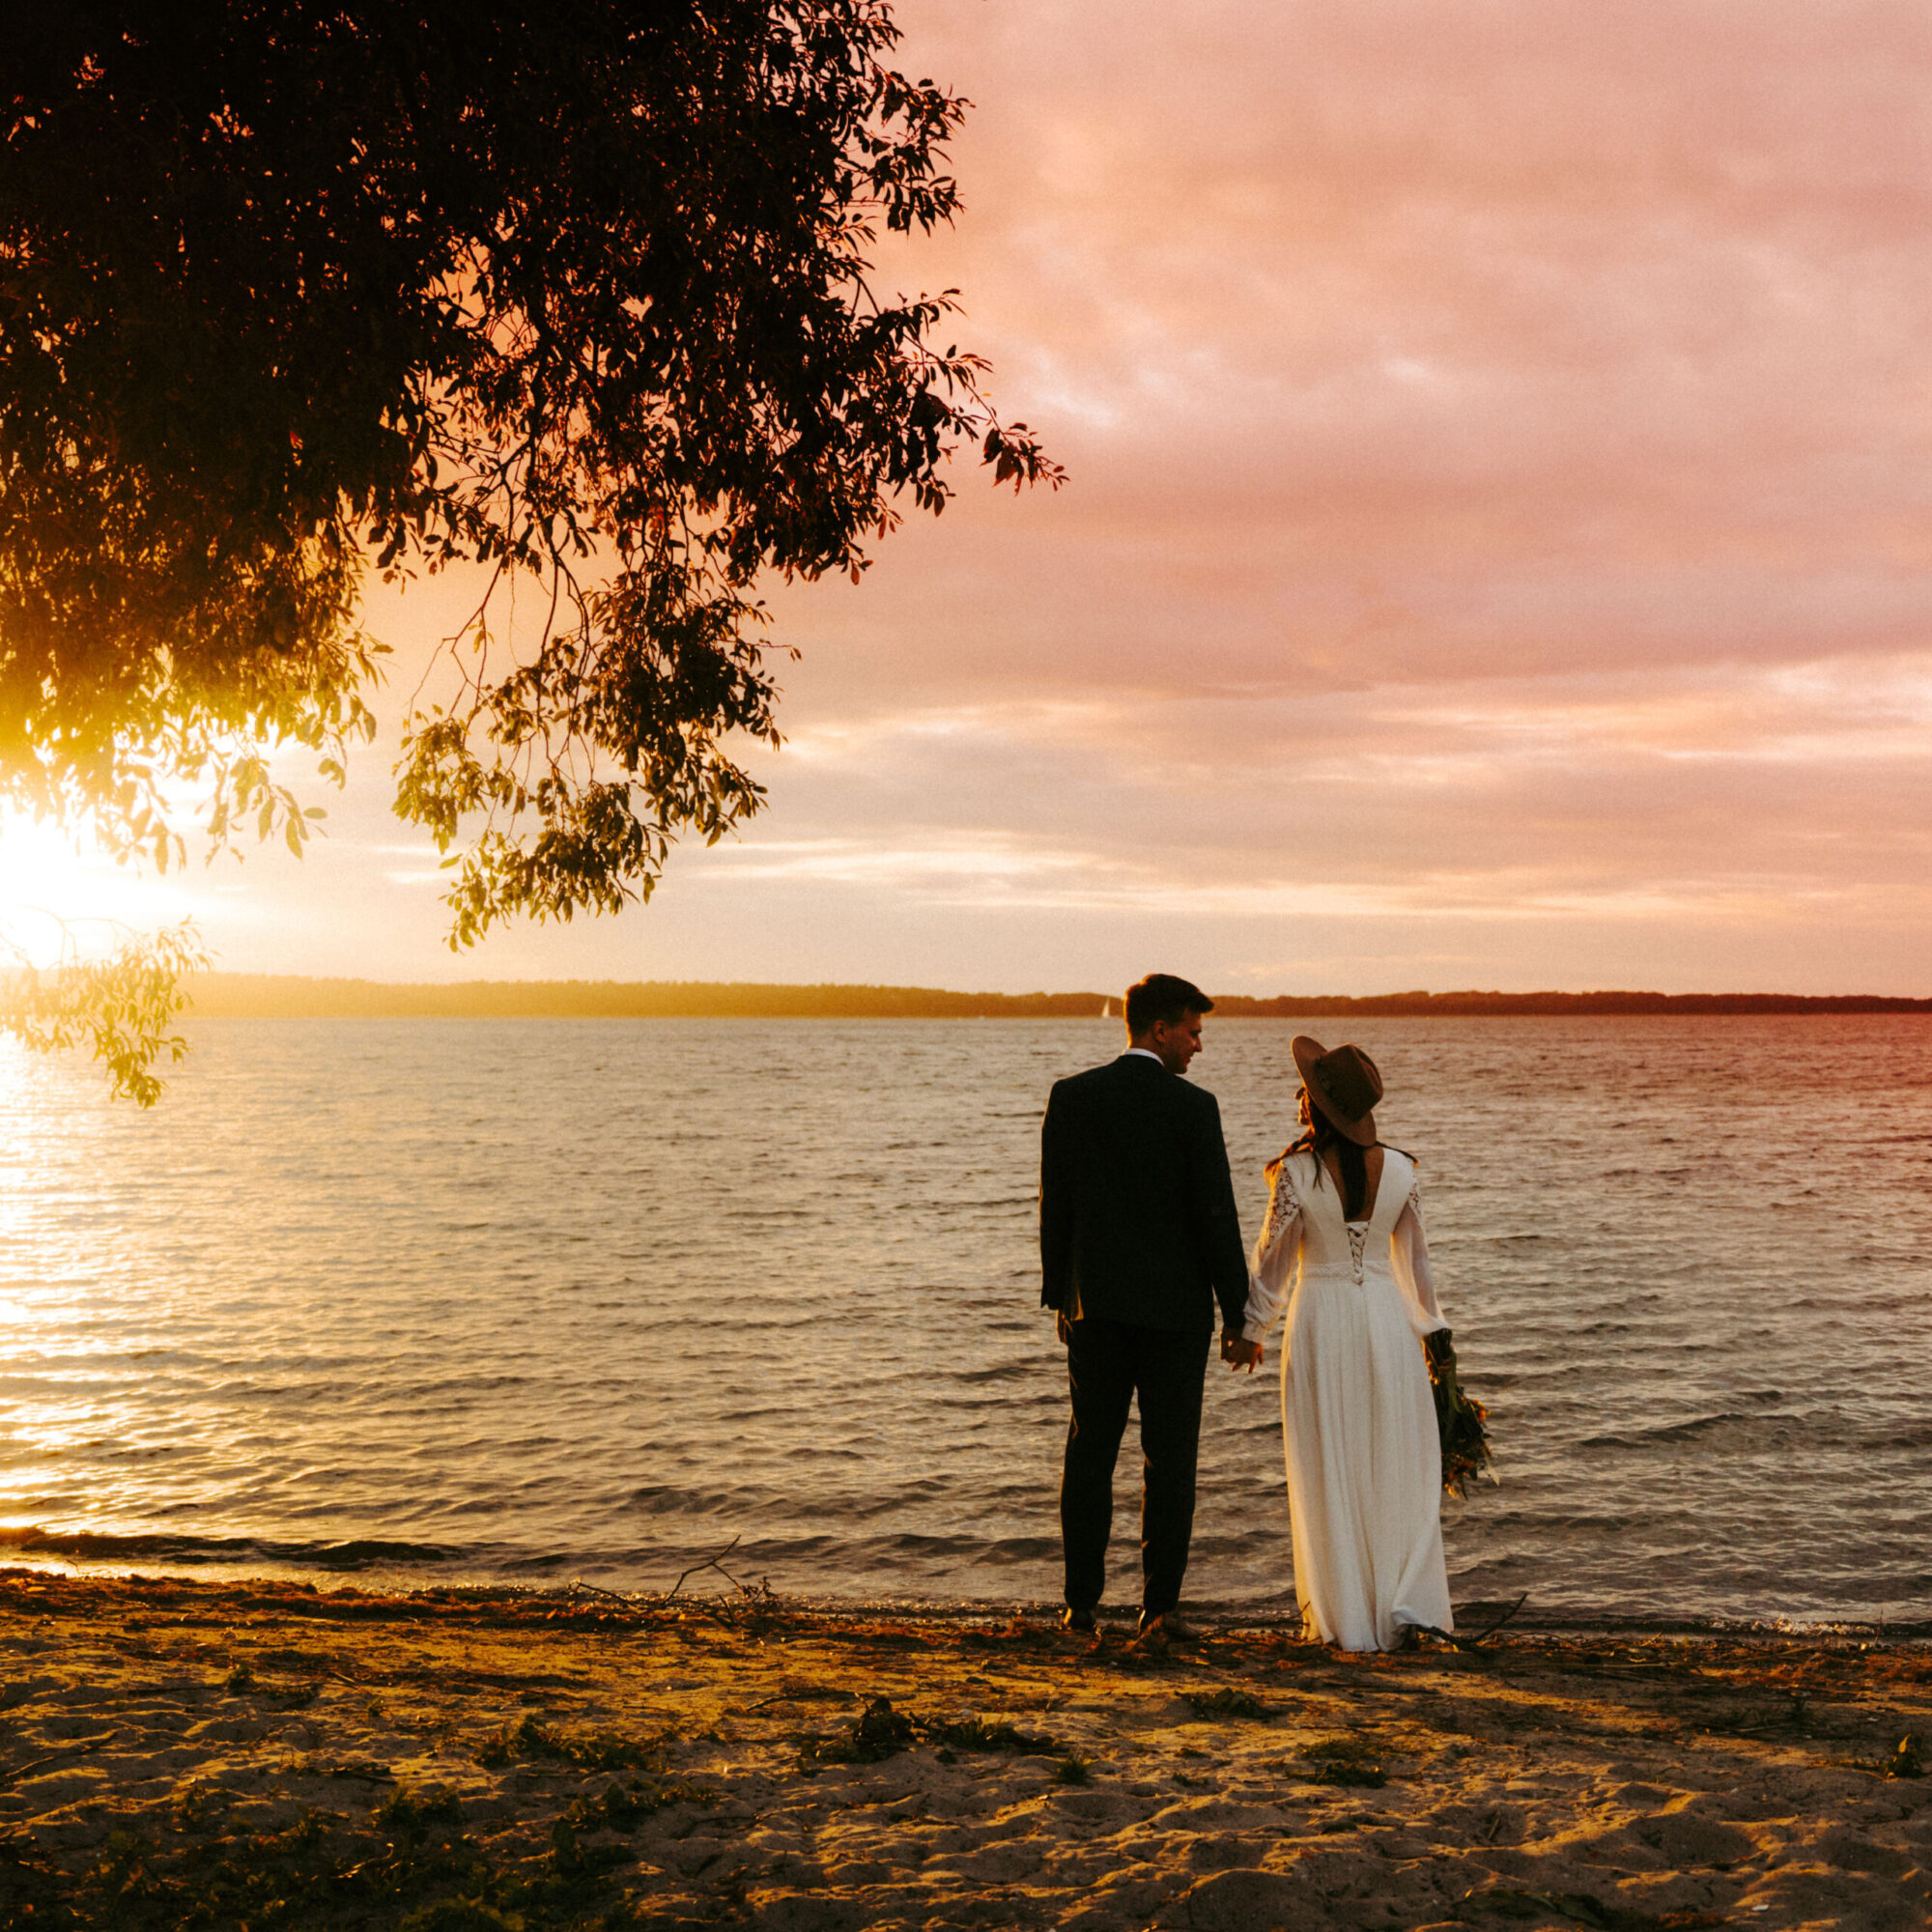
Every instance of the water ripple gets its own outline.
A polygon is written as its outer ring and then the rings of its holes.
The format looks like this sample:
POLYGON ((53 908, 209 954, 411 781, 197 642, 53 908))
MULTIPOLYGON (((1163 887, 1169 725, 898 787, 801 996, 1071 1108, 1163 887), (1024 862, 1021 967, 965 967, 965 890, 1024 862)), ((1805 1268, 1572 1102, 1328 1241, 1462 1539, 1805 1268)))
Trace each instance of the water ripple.
MULTIPOLYGON (((108 1108, 90 1070, 0 1049, 0 1550, 13 1560, 472 1578, 570 1577, 652 1588, 740 1534, 733 1572, 821 1596, 1053 1597, 1065 1372, 1037 1303, 1032 1199, 1039 1107, 1050 1080, 1115 1050, 1103 1023, 243 1022, 199 1023, 196 1053, 156 1114, 108 1108)), ((1420 1153, 1432 1244, 1469 1384, 1491 1405, 1505 1484, 1448 1513, 1457 1591, 1583 1609, 1787 1617, 1932 1615, 1923 1526, 1932 1464, 1920 1366, 1932 1356, 1932 1258, 1922 1208, 1932 1154, 1932 1023, 1886 1018, 1364 1022, 1350 1029, 1390 1078, 1383 1131, 1420 1153)), ((1209 1376, 1192 1594, 1276 1605, 1293 1589, 1272 1378, 1209 1376)), ((1199 1077, 1220 1096, 1247 1231, 1259 1221, 1262 1164, 1288 1137, 1292 1023, 1211 1023, 1199 1077)), ((1116 1577, 1132 1593, 1131 1435, 1123 1457, 1116 1577)))

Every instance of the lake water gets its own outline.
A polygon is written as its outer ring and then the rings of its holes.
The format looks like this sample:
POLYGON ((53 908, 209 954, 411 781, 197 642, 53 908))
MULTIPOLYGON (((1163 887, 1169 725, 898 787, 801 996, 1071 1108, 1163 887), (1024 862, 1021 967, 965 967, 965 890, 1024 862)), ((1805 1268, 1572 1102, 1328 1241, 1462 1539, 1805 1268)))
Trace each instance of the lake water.
MULTIPOLYGON (((1033 1231, 1038 1118, 1049 1082, 1117 1051, 1118 1023, 656 1021, 199 1022, 192 1058, 155 1113, 110 1105, 90 1068, 0 1052, 0 1558, 136 1567, 658 1588, 737 1537, 733 1574, 822 1599, 1054 1600, 1065 1370, 1038 1303, 1033 1231)), ((1348 1027, 1385 1071, 1384 1137, 1421 1155, 1432 1253, 1469 1386, 1490 1403, 1502 1481, 1451 1511, 1447 1548, 1458 1600, 1516 1598, 1547 1612, 1815 1619, 1932 1618, 1932 1022, 1894 1018, 1361 1021, 1348 1027)), ((1265 1377, 1210 1375, 1190 1598, 1208 1604, 1293 1602, 1273 1354, 1265 1377)), ((1249 1240, 1293 1103, 1289 1022, 1211 1020, 1194 1077, 1219 1094, 1249 1240)), ((1131 1434, 1119 1487, 1113 1602, 1137 1595, 1131 1434)))

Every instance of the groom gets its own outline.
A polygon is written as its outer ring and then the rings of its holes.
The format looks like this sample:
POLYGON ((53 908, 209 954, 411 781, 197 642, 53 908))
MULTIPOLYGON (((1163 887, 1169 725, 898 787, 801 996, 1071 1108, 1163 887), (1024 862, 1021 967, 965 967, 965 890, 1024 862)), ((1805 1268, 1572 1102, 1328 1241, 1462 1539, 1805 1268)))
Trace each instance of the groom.
POLYGON ((1141 1634, 1186 1641, 1198 1634, 1176 1614, 1191 1536, 1204 1379, 1217 1299, 1226 1329, 1241 1330, 1248 1277, 1216 1101, 1182 1077, 1202 1043, 1202 1021, 1213 1003, 1186 980, 1154 973, 1127 990, 1124 1009, 1129 1046, 1119 1059, 1054 1085, 1044 1120, 1040 1193, 1041 1305, 1055 1310, 1067 1355, 1071 1409, 1061 1493, 1066 1629, 1091 1632, 1101 1596, 1112 1512, 1112 1476, 1131 1400, 1138 1399, 1144 1463, 1141 1634))

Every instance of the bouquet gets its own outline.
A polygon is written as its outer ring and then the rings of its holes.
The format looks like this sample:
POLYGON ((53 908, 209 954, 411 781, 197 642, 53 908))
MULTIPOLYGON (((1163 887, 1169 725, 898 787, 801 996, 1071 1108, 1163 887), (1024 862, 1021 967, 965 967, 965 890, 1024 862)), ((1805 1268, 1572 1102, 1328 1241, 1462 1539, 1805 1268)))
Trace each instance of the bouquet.
POLYGON ((1493 1477, 1485 1406, 1461 1389, 1451 1333, 1445 1329, 1428 1335, 1425 1345, 1439 1435, 1443 1490, 1460 1497, 1466 1496, 1468 1483, 1483 1472, 1493 1477))

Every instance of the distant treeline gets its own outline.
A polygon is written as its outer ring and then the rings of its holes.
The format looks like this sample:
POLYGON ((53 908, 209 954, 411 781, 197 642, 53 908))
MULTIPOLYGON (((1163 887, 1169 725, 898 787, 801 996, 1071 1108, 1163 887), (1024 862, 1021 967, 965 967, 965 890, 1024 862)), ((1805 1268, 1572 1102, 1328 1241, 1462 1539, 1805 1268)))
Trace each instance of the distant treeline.
POLYGON ((393 983, 360 980, 213 974, 193 980, 194 1012, 202 1016, 531 1017, 1010 1018, 1100 1016, 1106 1003, 1100 994, 973 994, 923 988, 842 984, 801 985, 721 982, 580 980, 393 983))
MULTIPOLYGON (((196 1014, 216 1017, 514 1017, 988 1018, 1120 1017, 1120 997, 1097 992, 1005 994, 859 984, 782 985, 746 982, 493 981, 402 984, 362 980, 217 974, 199 976, 192 986, 196 1014)), ((1509 993, 1468 991, 1437 994, 1411 992, 1368 997, 1216 995, 1216 1017, 1494 1017, 1524 1016, 1793 1014, 1932 1012, 1932 1001, 1872 996, 1809 997, 1749 994, 1668 995, 1648 992, 1509 993)))
POLYGON ((1809 996, 1737 993, 1672 995, 1652 992, 1608 990, 1579 993, 1546 992, 1517 993, 1464 991, 1436 994, 1419 991, 1367 997, 1281 995, 1263 999, 1239 995, 1216 996, 1215 1016, 1284 1018, 1293 1016, 1390 1017, 1505 1017, 1509 1016, 1847 1014, 1932 1012, 1932 1000, 1861 995, 1809 996))

